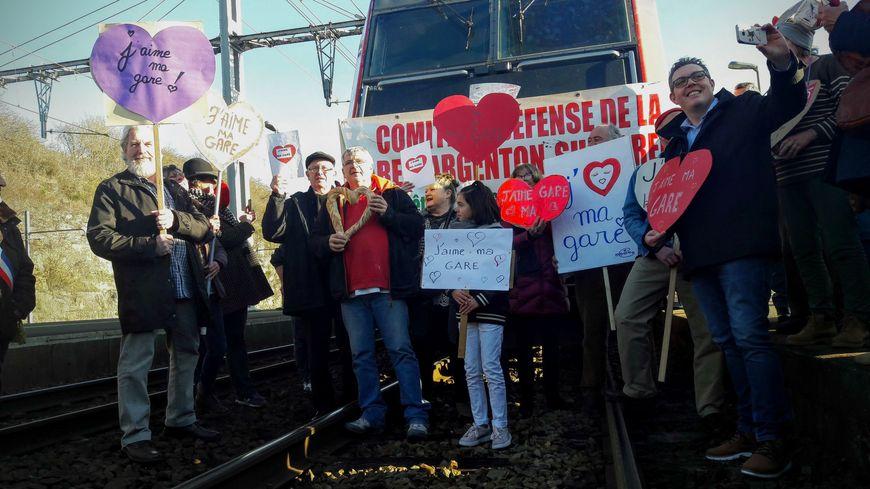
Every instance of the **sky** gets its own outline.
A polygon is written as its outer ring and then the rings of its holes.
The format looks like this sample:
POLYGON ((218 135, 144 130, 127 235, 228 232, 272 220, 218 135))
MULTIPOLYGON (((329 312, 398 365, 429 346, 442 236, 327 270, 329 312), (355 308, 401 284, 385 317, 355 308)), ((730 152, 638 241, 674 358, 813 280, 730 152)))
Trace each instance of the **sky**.
MULTIPOLYGON (((95 23, 114 14, 107 22, 154 21, 165 15, 163 20, 202 21, 206 35, 211 38, 219 35, 217 0, 48 0, 0 0, 4 14, 0 19, 0 54, 0 70, 78 59, 87 58, 98 34, 95 23), (104 8, 23 46, 15 46, 108 4, 104 8), (78 30, 82 31, 60 42, 54 42, 78 30)), ((314 43, 299 43, 273 48, 254 49, 243 54, 243 97, 280 130, 300 130, 302 154, 320 150, 335 154, 339 152, 338 120, 348 117, 348 103, 340 103, 327 107, 324 101, 314 43)), ((762 55, 754 47, 736 44, 734 26, 766 22, 788 8, 796 0, 657 0, 666 63, 687 55, 701 57, 707 64, 718 87, 730 88, 740 81, 755 81, 755 72, 728 70, 727 65, 732 59, 760 65, 762 89, 769 87, 762 55)), ((317 23, 350 20, 350 15, 368 11, 368 0, 331 0, 347 12, 336 11, 315 0, 244 0, 242 4, 243 34, 306 26, 310 23, 291 6, 291 1, 317 23)), ((102 116, 102 100, 100 91, 88 75, 63 76, 53 84, 49 116, 76 123, 88 116, 102 116)), ((37 106, 33 82, 23 82, 0 87, 0 106, 35 121, 37 106)), ((333 98, 349 100, 355 68, 351 62, 337 54, 334 79, 333 98)), ((182 126, 168 126, 161 130, 161 143, 185 155, 195 155, 195 150, 182 126)), ((269 173, 265 144, 245 156, 248 170, 260 180, 268 180, 269 173)), ((345 37, 339 41, 347 54, 355 60, 361 37, 345 37)), ((814 41, 822 53, 829 52, 826 32, 818 31, 814 41)), ((212 89, 221 92, 219 71, 212 89)), ((52 120, 47 127, 58 129, 63 123, 52 120)))

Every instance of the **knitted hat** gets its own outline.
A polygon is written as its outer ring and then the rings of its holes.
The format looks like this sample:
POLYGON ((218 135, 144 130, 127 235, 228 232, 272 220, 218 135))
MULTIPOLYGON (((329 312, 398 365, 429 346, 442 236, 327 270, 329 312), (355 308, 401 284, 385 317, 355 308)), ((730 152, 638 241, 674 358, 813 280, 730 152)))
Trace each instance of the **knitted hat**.
POLYGON ((678 115, 684 111, 680 107, 670 109, 659 115, 654 124, 654 128, 656 132, 657 132, 665 126, 671 121, 678 115))
POLYGON ((799 2, 783 13, 779 18, 775 25, 777 29, 783 36, 794 44, 804 49, 811 50, 813 42, 814 31, 808 28, 795 20, 795 15, 803 2, 799 2))

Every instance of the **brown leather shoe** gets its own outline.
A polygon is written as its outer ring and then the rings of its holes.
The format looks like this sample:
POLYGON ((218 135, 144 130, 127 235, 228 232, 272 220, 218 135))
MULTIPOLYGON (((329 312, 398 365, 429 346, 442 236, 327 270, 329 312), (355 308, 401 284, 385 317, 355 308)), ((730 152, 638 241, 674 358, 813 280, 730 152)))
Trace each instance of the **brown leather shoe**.
POLYGON ((756 446, 755 438, 753 434, 736 432, 730 439, 715 447, 708 449, 705 455, 706 459, 714 461, 729 461, 744 457, 750 457, 756 446))
POLYGON ((785 339, 788 345, 800 346, 829 343, 831 338, 837 334, 836 326, 834 320, 830 317, 823 314, 813 314, 807 321, 806 325, 796 334, 790 335, 785 339))
POLYGON ((860 348, 866 345, 870 336, 870 330, 868 330, 868 325, 856 317, 849 315, 844 320, 844 325, 842 331, 832 339, 832 346, 836 347, 851 348, 860 348))
POLYGON ((741 473, 755 477, 767 479, 774 479, 778 478, 786 472, 791 469, 792 465, 785 443, 781 440, 772 440, 761 442, 750 458, 741 466, 741 473))

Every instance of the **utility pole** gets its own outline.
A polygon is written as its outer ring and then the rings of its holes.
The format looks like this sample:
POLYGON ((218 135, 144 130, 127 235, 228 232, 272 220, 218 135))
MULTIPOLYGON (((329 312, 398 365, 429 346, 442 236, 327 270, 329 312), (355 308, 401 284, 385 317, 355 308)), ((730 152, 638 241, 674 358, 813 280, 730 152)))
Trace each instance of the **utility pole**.
MULTIPOLYGON (((222 74, 222 92, 225 103, 229 105, 237 101, 242 91, 242 51, 231 41, 231 37, 242 36, 241 0, 220 0, 219 20, 220 24, 220 51, 222 74)), ((230 210, 236 216, 246 207, 250 192, 250 178, 246 173, 244 163, 240 161, 236 161, 228 167, 226 172, 230 194, 230 210)))

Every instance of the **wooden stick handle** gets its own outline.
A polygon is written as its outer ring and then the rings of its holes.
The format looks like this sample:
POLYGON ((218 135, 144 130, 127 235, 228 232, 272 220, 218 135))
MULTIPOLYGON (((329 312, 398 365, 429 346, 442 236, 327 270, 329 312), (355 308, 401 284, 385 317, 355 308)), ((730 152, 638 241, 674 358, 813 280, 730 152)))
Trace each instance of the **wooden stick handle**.
MULTIPOLYGON (((677 271, 677 267, 672 267, 669 272, 669 278, 667 302, 665 321, 658 377, 658 382, 665 382, 668 359, 673 317, 673 311, 675 300, 675 291, 677 271)), ((679 251, 679 242, 675 239, 675 243, 674 248, 675 252, 679 251)))
MULTIPOLYGON (((158 124, 152 124, 153 136, 153 145, 155 165, 155 182, 157 197, 158 210, 163 210, 165 207, 165 201, 163 177, 162 158, 159 139, 159 133, 158 124)), ((158 234, 166 234, 167 230, 160 230, 158 234)))
POLYGON ((612 295, 611 286, 609 278, 609 272, 608 267, 602 267, 605 289, 606 301, 607 305, 610 327, 611 331, 615 331, 616 327, 614 313, 613 299, 612 295))

